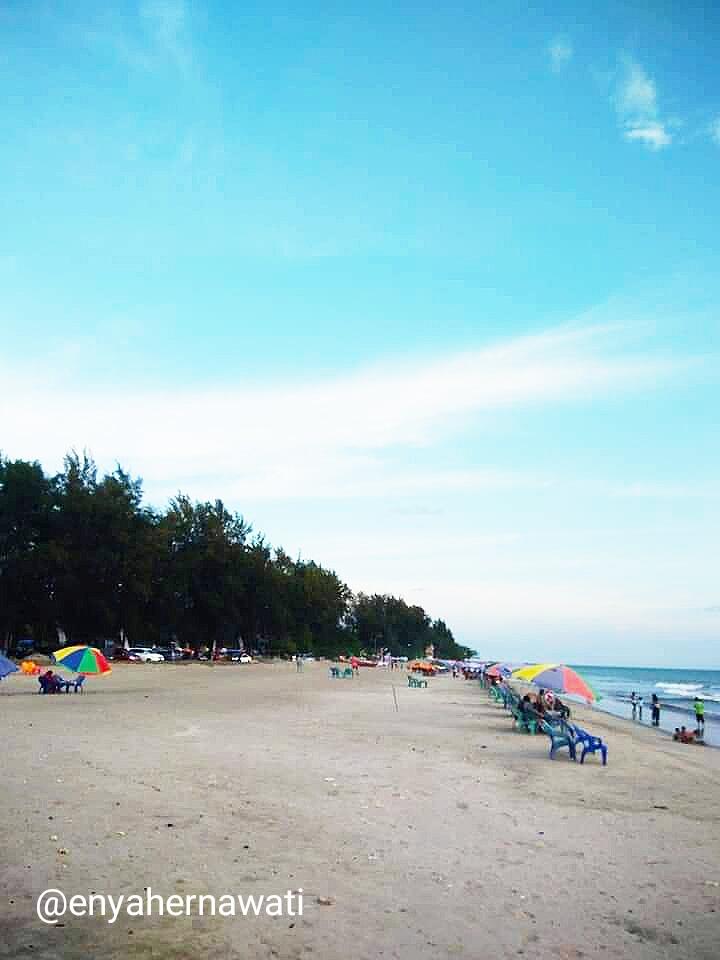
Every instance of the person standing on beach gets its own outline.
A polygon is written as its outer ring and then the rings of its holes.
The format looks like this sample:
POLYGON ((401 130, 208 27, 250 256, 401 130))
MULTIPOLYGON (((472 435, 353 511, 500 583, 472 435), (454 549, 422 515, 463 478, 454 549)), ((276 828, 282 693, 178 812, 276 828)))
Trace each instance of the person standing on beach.
POLYGON ((701 737, 704 733, 704 702, 702 698, 697 695, 694 700, 694 709, 696 720, 696 729, 701 737))
POLYGON ((658 727, 660 722, 660 705, 659 700, 657 694, 652 694, 652 725, 658 727))
POLYGON ((637 717, 638 699, 636 692, 633 690, 630 696, 630 701, 632 708, 632 718, 634 721, 637 717))

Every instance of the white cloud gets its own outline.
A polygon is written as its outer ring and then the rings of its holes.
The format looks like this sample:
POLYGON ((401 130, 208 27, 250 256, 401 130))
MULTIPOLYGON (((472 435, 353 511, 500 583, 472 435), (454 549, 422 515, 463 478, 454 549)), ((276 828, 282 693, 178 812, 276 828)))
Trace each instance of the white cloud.
POLYGON ((710 128, 710 135, 714 142, 720 146, 720 116, 711 123, 710 128))
POLYGON ((444 490, 448 492, 546 483, 539 478, 486 467, 437 464, 432 451, 449 436, 469 433, 478 415, 503 408, 573 400, 611 391, 649 385, 676 368, 678 362, 611 352, 613 327, 562 329, 423 361, 379 364, 345 376, 305 382, 148 390, 117 389, 98 392, 78 388, 67 363, 55 383, 49 369, 3 371, 4 388, 0 400, 3 448, 7 455, 41 459, 47 469, 56 469, 68 448, 89 448, 104 469, 119 459, 127 469, 144 477, 150 498, 158 504, 181 488, 198 497, 221 496, 231 502, 254 498, 289 499, 301 497, 378 497, 444 490))
POLYGON ((655 83, 638 63, 628 59, 625 64, 624 73, 616 94, 616 106, 625 138, 631 141, 637 141, 656 151, 672 144, 672 134, 668 131, 666 122, 658 116, 657 91, 655 83))
POLYGON ((655 151, 672 144, 672 136, 668 132, 664 124, 660 122, 655 121, 648 123, 642 123, 627 125, 624 135, 626 139, 640 141, 655 151))
POLYGON ((623 114, 645 117, 654 117, 657 112, 657 95, 655 83, 638 63, 630 61, 626 64, 625 74, 619 90, 618 101, 618 107, 623 114))
POLYGON ((567 64, 572 58, 574 50, 570 41, 563 37, 556 37, 549 46, 548 51, 553 72, 559 73, 567 64))
POLYGON ((613 488, 611 492, 613 496, 646 499, 677 499, 685 501, 700 498, 710 498, 714 499, 720 496, 720 490, 714 484, 684 483, 635 482, 626 484, 613 488))

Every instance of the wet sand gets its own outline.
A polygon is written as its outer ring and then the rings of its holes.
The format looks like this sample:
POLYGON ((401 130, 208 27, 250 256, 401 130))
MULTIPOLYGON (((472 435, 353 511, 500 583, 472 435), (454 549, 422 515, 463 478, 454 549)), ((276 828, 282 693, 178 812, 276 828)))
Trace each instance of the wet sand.
POLYGON ((720 954, 720 751, 677 744, 657 733, 596 712, 583 718, 609 745, 609 766, 602 768, 596 755, 581 766, 563 757, 549 761, 547 737, 512 733, 510 718, 475 683, 436 677, 427 690, 408 690, 404 673, 366 669, 354 680, 329 680, 326 664, 307 665, 299 675, 292 664, 262 665, 118 665, 106 679, 90 679, 85 695, 40 697, 34 679, 13 676, 0 685, 0 713, 3 723, 3 827, 0 836, 0 957, 305 958, 368 958, 505 957, 715 960, 720 954), (35 897, 49 886, 71 893, 138 894, 147 886, 162 894, 274 894, 304 888, 303 917, 167 918, 64 918, 64 926, 46 927, 35 917, 35 897))

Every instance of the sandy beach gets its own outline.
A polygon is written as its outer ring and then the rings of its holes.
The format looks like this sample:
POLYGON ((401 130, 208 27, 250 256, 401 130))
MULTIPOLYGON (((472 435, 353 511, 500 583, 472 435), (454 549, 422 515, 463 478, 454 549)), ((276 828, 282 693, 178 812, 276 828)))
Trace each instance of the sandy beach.
POLYGON ((665 736, 593 711, 586 725, 609 743, 609 764, 548 759, 548 739, 512 732, 510 718, 473 682, 435 677, 427 690, 408 690, 404 673, 366 669, 354 680, 330 681, 326 663, 308 664, 300 675, 290 663, 263 665, 117 665, 109 678, 89 680, 85 695, 37 697, 35 680, 14 676, 0 686, 3 727, 3 828, 0 837, 0 957, 309 958, 513 957, 714 960, 720 953, 720 750, 675 744, 665 736), (160 894, 279 894, 303 888, 303 916, 139 918, 64 917, 62 926, 43 926, 35 915, 35 898, 49 886, 73 893, 139 894, 147 887, 160 894))

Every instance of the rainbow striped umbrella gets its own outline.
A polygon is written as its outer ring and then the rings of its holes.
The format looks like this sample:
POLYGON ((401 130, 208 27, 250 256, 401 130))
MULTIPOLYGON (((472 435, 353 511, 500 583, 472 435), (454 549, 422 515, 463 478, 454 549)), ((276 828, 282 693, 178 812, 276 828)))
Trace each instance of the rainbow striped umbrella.
POLYGON ((111 667, 103 654, 96 648, 80 645, 73 645, 57 651, 53 654, 54 662, 79 674, 86 675, 100 675, 111 672, 111 667))
POLYGON ((579 697, 590 703, 599 701, 601 697, 576 671, 564 665, 554 664, 536 664, 516 669, 512 674, 512 679, 530 682, 537 686, 555 692, 579 697))

